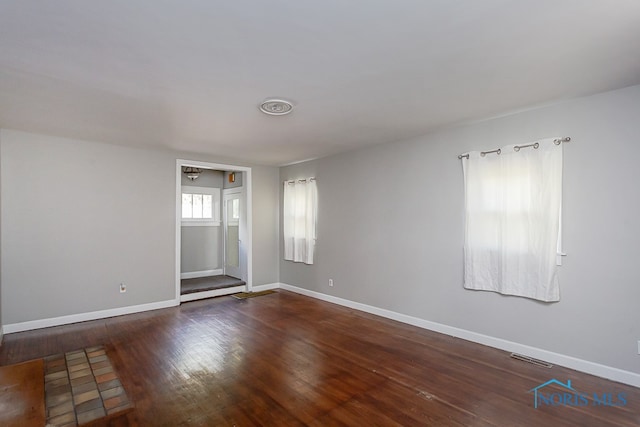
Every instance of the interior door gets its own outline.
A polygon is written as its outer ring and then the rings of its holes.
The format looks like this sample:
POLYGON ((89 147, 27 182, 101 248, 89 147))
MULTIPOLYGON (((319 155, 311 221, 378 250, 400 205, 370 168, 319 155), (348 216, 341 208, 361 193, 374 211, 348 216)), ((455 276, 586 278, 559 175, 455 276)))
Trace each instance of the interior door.
POLYGON ((241 206, 241 192, 237 192, 223 195, 224 211, 225 258, 225 274, 239 279, 244 280, 241 268, 241 250, 240 229, 240 216, 242 211, 241 206))

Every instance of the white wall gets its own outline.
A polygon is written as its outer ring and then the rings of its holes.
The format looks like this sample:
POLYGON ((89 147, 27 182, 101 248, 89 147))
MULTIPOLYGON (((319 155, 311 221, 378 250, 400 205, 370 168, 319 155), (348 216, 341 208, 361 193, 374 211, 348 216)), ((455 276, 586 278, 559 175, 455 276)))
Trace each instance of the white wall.
MULTIPOLYGON (((1 236, 2 324, 10 324, 175 299, 175 166, 177 158, 215 162, 217 159, 180 153, 139 149, 4 130, 0 130, 1 179, 1 236), (127 284, 127 293, 120 294, 117 287, 122 280, 127 284)), ((277 193, 278 172, 276 168, 256 167, 253 205, 255 222, 254 227, 254 285, 278 282, 278 266, 270 254, 263 254, 258 251, 278 252, 277 232, 270 223, 278 214, 277 193), (264 211, 266 220, 259 218, 264 211)))
POLYGON ((223 184, 223 188, 226 189, 242 187, 244 178, 242 172, 236 172, 234 176, 235 179, 234 182, 229 182, 229 175, 233 172, 225 171, 224 173, 223 184))
POLYGON ((640 374, 640 359, 637 342, 640 338, 640 288, 636 266, 640 257, 640 190, 640 169, 636 164, 640 158, 640 85, 447 130, 409 141, 380 145, 280 169, 280 181, 316 175, 319 195, 317 259, 312 267, 281 260, 280 282, 478 333, 640 374), (561 302, 549 304, 528 299, 463 289, 463 186, 461 165, 456 155, 470 150, 491 149, 513 143, 525 143, 552 136, 571 136, 573 141, 565 145, 564 178, 564 245, 567 255, 560 272, 561 302), (326 284, 330 277, 336 282, 332 289, 326 284))
POLYGON ((252 205, 253 235, 252 239, 253 251, 253 285, 276 283, 280 281, 279 268, 279 205, 279 172, 277 168, 261 166, 253 166, 252 171, 252 192, 253 198, 252 205))
POLYGON ((191 273, 222 269, 223 267, 223 240, 224 236, 222 225, 217 226, 181 226, 181 273, 191 273))
MULTIPOLYGON (((2 345, 3 337, 3 332, 2 311, 2 257, 1 244, 0 246, 0 345, 2 345)), ((0 156, 0 243, 2 240, 2 191, 1 166, 2 162, 0 156)), ((2 132, 0 132, 0 146, 2 142, 2 132)))

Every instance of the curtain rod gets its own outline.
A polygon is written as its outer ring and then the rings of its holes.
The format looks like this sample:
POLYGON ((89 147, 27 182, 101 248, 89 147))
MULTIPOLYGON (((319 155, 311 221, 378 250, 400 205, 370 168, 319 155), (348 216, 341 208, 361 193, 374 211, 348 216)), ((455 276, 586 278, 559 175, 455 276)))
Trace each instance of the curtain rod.
POLYGON ((301 183, 309 181, 314 181, 317 179, 314 177, 310 177, 312 178, 305 179, 293 180, 285 181, 285 183, 290 184, 295 184, 296 182, 301 183))
MULTIPOLYGON (((513 147, 516 152, 520 151, 521 148, 533 147, 536 150, 539 146, 539 142, 523 145, 517 145, 513 147)), ((564 137, 562 138, 557 138, 553 140, 555 145, 559 145, 563 142, 567 142, 571 141, 571 137, 564 137)), ((483 158, 487 153, 488 154, 492 153, 501 154, 501 149, 494 149, 496 150, 484 151, 480 153, 483 158)), ((469 158, 469 153, 463 154, 458 155, 458 159, 469 158)))

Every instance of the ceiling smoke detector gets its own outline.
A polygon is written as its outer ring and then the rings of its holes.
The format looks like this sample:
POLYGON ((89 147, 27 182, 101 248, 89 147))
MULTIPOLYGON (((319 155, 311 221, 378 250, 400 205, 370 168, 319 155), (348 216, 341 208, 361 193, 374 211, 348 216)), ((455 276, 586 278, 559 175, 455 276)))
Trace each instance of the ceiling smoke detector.
POLYGON ((285 115, 290 113, 293 109, 293 105, 289 102, 285 100, 277 99, 267 99, 261 103, 259 108, 263 113, 271 115, 285 115))

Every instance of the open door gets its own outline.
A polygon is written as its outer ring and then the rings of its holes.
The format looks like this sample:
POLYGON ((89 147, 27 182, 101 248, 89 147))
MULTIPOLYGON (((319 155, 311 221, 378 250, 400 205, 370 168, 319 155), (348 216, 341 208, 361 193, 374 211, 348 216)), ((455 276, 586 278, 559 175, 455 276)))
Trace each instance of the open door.
POLYGON ((243 211, 242 200, 242 193, 240 189, 224 190, 223 201, 224 247, 224 269, 225 275, 245 280, 242 273, 242 253, 243 255, 242 244, 241 215, 243 211))

